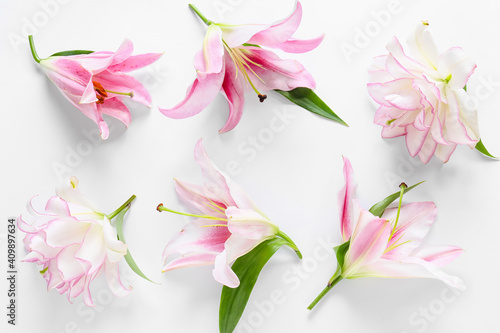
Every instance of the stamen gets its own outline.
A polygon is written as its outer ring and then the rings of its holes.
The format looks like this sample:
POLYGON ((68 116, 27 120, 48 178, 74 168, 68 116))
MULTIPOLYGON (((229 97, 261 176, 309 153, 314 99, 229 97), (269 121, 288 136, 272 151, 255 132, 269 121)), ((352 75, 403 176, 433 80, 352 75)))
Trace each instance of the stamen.
POLYGON ((109 93, 120 95, 131 96, 129 97, 133 98, 135 93, 131 92, 126 93, 113 91, 104 89, 104 87, 100 83, 96 81, 92 81, 94 88, 96 92, 96 98, 98 99, 97 104, 103 104, 109 93))
POLYGON ((396 230, 398 221, 399 219, 401 209, 403 194, 404 196, 405 191, 408 187, 404 182, 400 184, 400 195, 399 199, 398 208, 397 214, 394 226, 389 239, 391 239, 394 234, 396 230))
POLYGON ((250 64, 263 68, 263 66, 253 61, 246 56, 240 49, 236 48, 230 48, 224 40, 224 46, 235 66, 236 70, 235 77, 236 80, 240 71, 250 85, 254 91, 258 96, 261 103, 268 97, 264 94, 261 94, 255 86, 250 78, 247 69, 256 77, 262 82, 265 83, 252 68, 250 64))
POLYGON ((222 219, 218 217, 211 216, 205 215, 200 215, 185 213, 180 212, 169 209, 165 207, 164 207, 162 203, 160 203, 157 207, 157 211, 161 212, 164 211, 176 214, 181 215, 206 219, 221 221, 222 219))

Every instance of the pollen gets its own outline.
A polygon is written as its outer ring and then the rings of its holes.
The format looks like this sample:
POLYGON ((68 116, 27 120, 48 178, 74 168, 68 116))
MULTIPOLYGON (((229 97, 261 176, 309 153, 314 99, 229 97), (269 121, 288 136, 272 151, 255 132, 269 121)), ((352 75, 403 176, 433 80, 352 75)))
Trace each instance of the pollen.
POLYGON ((96 92, 96 96, 98 100, 96 103, 99 104, 103 104, 105 99, 106 97, 107 99, 108 95, 106 91, 102 85, 98 82, 96 81, 92 81, 94 88, 96 92))

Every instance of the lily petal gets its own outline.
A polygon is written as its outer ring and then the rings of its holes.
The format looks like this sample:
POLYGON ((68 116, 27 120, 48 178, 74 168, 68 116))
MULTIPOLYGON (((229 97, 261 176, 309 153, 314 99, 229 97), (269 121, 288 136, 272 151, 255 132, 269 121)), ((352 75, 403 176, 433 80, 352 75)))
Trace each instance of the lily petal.
POLYGON ((311 74, 296 60, 281 59, 276 54, 271 51, 255 47, 244 47, 247 57, 254 63, 261 66, 250 65, 258 77, 252 73, 248 73, 257 89, 265 91, 277 89, 287 91, 293 90, 298 87, 304 87, 312 89, 316 87, 315 81, 311 74))
POLYGON ((439 57, 439 52, 432 36, 428 30, 426 25, 422 24, 418 24, 416 28, 414 33, 408 38, 407 43, 410 49, 412 55, 422 64, 428 67, 436 69, 438 65, 439 57))
POLYGON ((287 18, 280 22, 271 26, 268 28, 255 34, 247 43, 266 46, 272 47, 275 45, 283 43, 290 39, 295 32, 298 28, 300 24, 302 17, 302 7, 299 1, 296 2, 296 7, 292 13, 287 18))
POLYGON ((231 60, 227 54, 226 57, 226 66, 225 77, 222 86, 222 90, 228 102, 229 106, 229 116, 227 121, 225 125, 219 131, 219 133, 225 133, 233 129, 239 122, 242 116, 244 104, 244 88, 240 79, 240 77, 237 77, 237 71, 234 64, 231 60))
POLYGON ((467 55, 461 47, 454 47, 439 56, 438 68, 441 75, 445 77, 449 74, 451 74, 451 78, 448 83, 452 89, 463 89, 470 77, 474 72, 477 66, 473 60, 467 55))
POLYGON ((122 283, 120 277, 119 270, 119 266, 117 262, 111 262, 106 259, 104 268, 105 272, 106 279, 109 287, 112 293, 116 296, 120 297, 124 297, 128 295, 133 287, 126 288, 122 283))
POLYGON ((173 108, 167 109, 159 108, 159 111, 168 117, 175 119, 184 119, 196 115, 206 108, 215 98, 219 92, 222 86, 225 71, 221 71, 220 73, 210 74, 202 78, 198 77, 188 89, 185 99, 173 108))
POLYGON ((117 98, 113 97, 114 98, 109 98, 104 101, 104 103, 99 106, 99 109, 102 113, 115 118, 121 121, 124 125, 128 127, 131 121, 131 115, 128 108, 117 98))
POLYGON ((430 262, 439 267, 442 267, 448 264, 454 260, 459 256, 464 253, 464 249, 454 246, 426 246, 419 249, 413 254, 418 257, 419 257, 428 262, 430 262))
POLYGON ((147 53, 143 54, 131 56, 119 63, 110 66, 106 69, 112 73, 120 72, 125 73, 139 69, 149 65, 157 61, 164 53, 147 53))
POLYGON ((232 206, 227 208, 226 213, 228 217, 228 228, 232 235, 239 235, 247 239, 259 240, 261 242, 266 239, 275 235, 279 232, 279 228, 270 221, 269 219, 250 209, 242 209, 232 206))
POLYGON ((224 64, 224 47, 222 37, 222 31, 216 24, 211 24, 208 28, 203 42, 203 46, 202 51, 198 53, 195 57, 194 64, 195 69, 200 72, 208 74, 217 73, 221 72, 224 64))
POLYGON ((229 265, 228 262, 225 251, 216 257, 213 272, 214 279, 218 282, 231 288, 235 288, 239 286, 240 282, 239 279, 229 265))
POLYGON ((133 100, 149 107, 151 107, 152 102, 151 97, 149 93, 146 89, 139 81, 132 77, 126 74, 118 73, 112 73, 105 71, 94 77, 94 80, 98 81, 108 93, 109 97, 114 96, 121 99, 124 95, 113 94, 111 91, 127 94, 131 93, 133 95, 130 96, 133 100))
POLYGON ((338 194, 338 204, 340 216, 341 226, 341 230, 343 242, 345 242, 350 239, 356 222, 353 216, 354 213, 353 200, 355 197, 357 185, 354 178, 354 174, 351 163, 347 157, 343 157, 344 165, 343 169, 345 182, 344 186, 338 194))
POLYGON ((216 24, 221 29, 222 33, 222 38, 228 46, 230 48, 241 46, 243 44, 248 42, 254 35, 263 30, 269 27, 268 25, 258 24, 232 25, 224 24, 216 24))

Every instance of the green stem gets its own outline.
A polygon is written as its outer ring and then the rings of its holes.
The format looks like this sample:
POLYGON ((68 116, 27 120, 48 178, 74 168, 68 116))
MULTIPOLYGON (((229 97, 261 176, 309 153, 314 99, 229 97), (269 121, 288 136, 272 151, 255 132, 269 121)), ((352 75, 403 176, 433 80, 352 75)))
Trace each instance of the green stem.
POLYGON ((132 195, 128 200, 117 209, 113 212, 107 216, 109 220, 110 220, 120 213, 122 211, 127 207, 128 207, 133 200, 135 200, 136 196, 134 195, 132 195))
POLYGON ((189 4, 189 6, 199 17, 204 23, 208 26, 214 23, 214 22, 207 19, 193 4, 189 4))
POLYGON ((31 52, 34 59, 37 63, 40 63, 41 59, 38 55, 36 51, 32 35, 30 35, 28 36, 31 52))
POLYGON ((328 283, 328 284, 323 290, 314 300, 307 308, 308 310, 312 310, 323 297, 339 282, 344 278, 340 275, 340 270, 337 270, 337 271, 332 277, 328 283))
POLYGON ((277 235, 278 236, 282 238, 289 243, 288 246, 290 246, 296 253, 300 260, 301 259, 303 258, 301 253, 297 246, 296 245, 288 235, 281 231, 279 231, 277 235))
POLYGON ((390 240, 391 239, 395 232, 397 228, 397 224, 399 219, 402 202, 403 194, 404 196, 405 191, 408 187, 405 183, 401 183, 399 187, 400 187, 400 195, 399 199, 398 208, 397 214, 394 226, 390 236, 390 240))
POLYGON ((223 219, 206 215, 198 215, 180 212, 164 207, 162 203, 161 203, 157 206, 157 210, 160 212, 164 211, 176 214, 185 216, 201 218, 206 219, 216 220, 220 221, 223 220, 223 219))

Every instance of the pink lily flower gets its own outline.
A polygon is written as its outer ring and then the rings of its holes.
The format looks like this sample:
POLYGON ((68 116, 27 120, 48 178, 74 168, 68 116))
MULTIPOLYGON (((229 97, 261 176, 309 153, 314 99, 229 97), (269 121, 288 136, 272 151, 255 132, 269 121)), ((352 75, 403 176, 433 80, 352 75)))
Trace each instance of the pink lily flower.
POLYGON ((406 54, 395 36, 387 45, 388 54, 374 58, 369 73, 368 91, 376 103, 380 105, 376 113, 374 123, 383 126, 382 137, 387 138, 405 136, 408 150, 412 158, 418 155, 423 163, 428 163, 433 155, 446 163, 458 145, 468 145, 473 149, 480 140, 476 107, 465 89, 468 80, 476 68, 474 61, 466 55, 462 48, 454 47, 440 54, 428 29, 428 23, 419 24, 408 40, 413 59, 406 54))
POLYGON ((345 185, 339 194, 340 224, 343 242, 337 251, 337 257, 341 247, 348 246, 336 273, 329 282, 327 287, 309 307, 311 310, 321 298, 336 284, 343 279, 352 279, 368 277, 399 278, 432 278, 441 280, 448 285, 461 290, 466 289, 463 281, 442 271, 441 268, 455 259, 463 253, 463 249, 455 246, 423 246, 422 242, 428 233, 438 212, 434 202, 418 202, 402 205, 401 201, 406 185, 402 184, 399 206, 385 209, 381 217, 375 216, 369 211, 362 208, 355 196, 356 186, 353 170, 350 161, 344 157, 344 167, 345 185))
POLYGON ((46 281, 48 290, 55 289, 61 294, 66 293, 68 300, 83 295, 83 301, 88 306, 94 306, 90 291, 90 283, 101 274, 105 275, 109 287, 113 294, 120 297, 127 296, 133 287, 125 287, 121 281, 119 271, 119 262, 127 253, 127 245, 117 239, 117 234, 110 222, 110 217, 102 213, 85 197, 77 189, 78 181, 75 177, 71 177, 69 182, 56 189, 56 196, 51 197, 46 203, 44 209, 39 211, 34 208, 32 198, 27 207, 33 218, 31 223, 26 222, 21 215, 17 220, 18 228, 27 234, 24 239, 25 248, 29 252, 23 261, 35 263, 43 267, 41 272, 46 281))
POLYGON ((209 158, 202 145, 202 140, 199 140, 195 148, 194 156, 201 169, 204 179, 204 186, 199 186, 175 179, 175 186, 177 193, 193 210, 201 215, 181 213, 167 208, 160 204, 157 209, 183 215, 191 216, 198 218, 185 226, 167 245, 163 253, 163 262, 166 263, 163 272, 185 267, 208 265, 214 265, 213 274, 216 281, 234 289, 239 286, 239 277, 231 270, 231 264, 238 258, 244 255, 264 241, 279 236, 287 240, 292 244, 291 240, 274 225, 237 184, 233 182, 217 168, 209 158), (167 263, 168 258, 174 254, 181 255, 167 263))
POLYGON ((219 132, 224 133, 233 129, 239 122, 243 113, 245 91, 251 88, 258 96, 262 103, 267 96, 261 92, 275 89, 289 91, 298 87, 315 88, 315 82, 312 76, 298 61, 281 59, 273 52, 262 47, 268 47, 291 53, 303 53, 315 49, 323 39, 324 35, 308 40, 299 40, 292 37, 300 23, 302 15, 302 7, 298 1, 296 9, 288 18, 274 25, 251 24, 243 25, 230 25, 212 22, 206 19, 193 5, 189 5, 208 26, 201 51, 195 56, 194 65, 197 72, 197 77, 187 92, 185 99, 173 108, 159 110, 169 118, 180 119, 190 117, 199 113, 212 102, 220 91, 227 99, 229 106, 229 116, 227 122, 219 132))
POLYGON ((102 115, 107 115, 118 119, 128 127, 132 118, 127 107, 121 100, 127 97, 150 108, 152 103, 150 94, 141 83, 126 73, 144 67, 153 63, 161 57, 162 53, 151 53, 132 56, 133 48, 132 42, 126 39, 116 52, 100 51, 101 52, 79 51, 60 52, 61 55, 56 54, 45 59, 40 59, 36 53, 33 43, 32 36, 29 36, 32 53, 35 60, 39 63, 46 74, 66 98, 71 103, 97 124, 101 134, 101 139, 107 139, 109 135, 109 128, 102 115), (68 53, 75 55, 64 55, 68 53))

